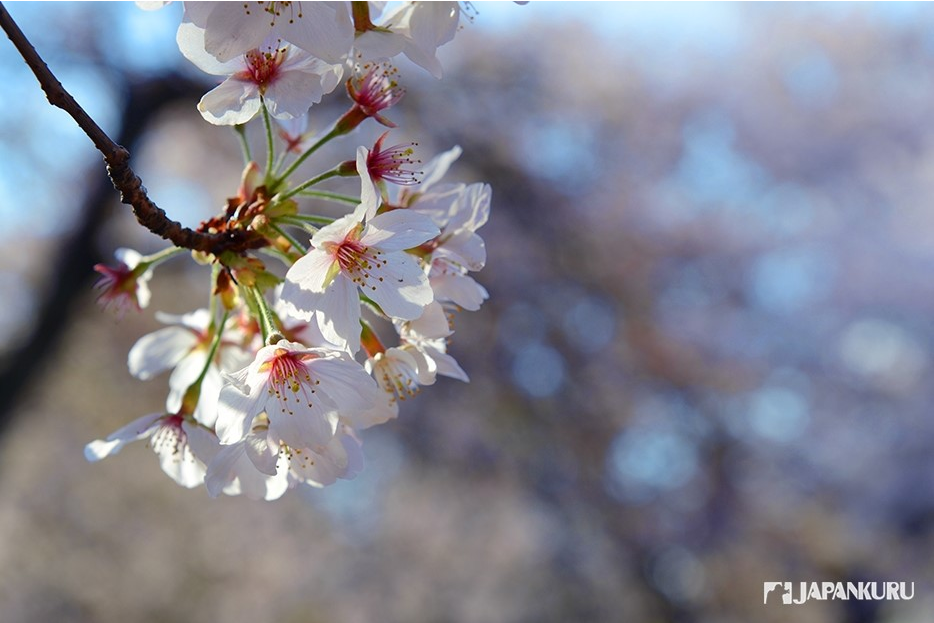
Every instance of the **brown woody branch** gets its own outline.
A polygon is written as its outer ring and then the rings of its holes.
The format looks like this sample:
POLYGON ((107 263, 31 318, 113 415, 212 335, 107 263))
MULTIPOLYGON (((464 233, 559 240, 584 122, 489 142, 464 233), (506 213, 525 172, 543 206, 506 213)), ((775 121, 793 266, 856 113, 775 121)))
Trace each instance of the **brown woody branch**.
POLYGON ((225 251, 240 252, 265 246, 266 238, 253 230, 231 230, 218 233, 206 233, 190 229, 171 219, 150 199, 140 179, 130 167, 128 150, 113 141, 83 109, 52 73, 2 4, 0 2, 0 26, 4 30, 36 77, 50 104, 67 112, 103 155, 111 181, 121 195, 121 202, 131 206, 139 223, 155 234, 170 241, 178 247, 210 253, 217 255, 225 251))

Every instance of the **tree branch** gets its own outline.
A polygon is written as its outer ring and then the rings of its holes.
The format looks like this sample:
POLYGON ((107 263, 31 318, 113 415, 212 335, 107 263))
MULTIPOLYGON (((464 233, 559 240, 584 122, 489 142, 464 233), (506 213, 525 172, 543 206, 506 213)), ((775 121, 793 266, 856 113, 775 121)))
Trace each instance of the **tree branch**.
POLYGON ((125 148, 114 142, 84 110, 56 78, 4 7, 0 2, 0 26, 4 30, 36 77, 49 102, 69 114, 102 154, 112 183, 121 196, 121 202, 131 206, 139 223, 155 234, 170 241, 178 247, 210 253, 217 255, 225 251, 241 252, 265 246, 267 242, 264 236, 252 230, 231 230, 218 233, 205 233, 190 229, 171 219, 150 199, 140 179, 130 167, 130 154, 125 148))

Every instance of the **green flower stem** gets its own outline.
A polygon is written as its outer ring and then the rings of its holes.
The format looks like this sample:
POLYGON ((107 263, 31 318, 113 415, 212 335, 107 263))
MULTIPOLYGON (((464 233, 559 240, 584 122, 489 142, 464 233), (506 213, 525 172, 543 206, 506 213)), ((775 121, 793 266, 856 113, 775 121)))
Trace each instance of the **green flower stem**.
POLYGON ((290 266, 293 262, 292 258, 286 253, 274 247, 269 246, 259 249, 259 252, 275 258, 283 262, 286 266, 290 266))
POLYGON ((278 176, 272 184, 267 186, 273 191, 277 188, 294 173, 297 168, 312 154, 325 144, 342 133, 335 127, 311 146, 294 161, 291 164, 280 176, 278 176))
POLYGON ((132 269, 132 273, 136 278, 152 268, 173 257, 187 251, 186 249, 179 247, 170 247, 151 255, 142 257, 136 267, 132 269))
POLYGON ((272 345, 285 337, 278 331, 277 322, 262 293, 258 288, 254 287, 249 289, 252 294, 258 313, 263 338, 265 345, 272 345))
POLYGON ((326 191, 312 190, 305 190, 298 193, 302 196, 315 197, 350 204, 360 204, 360 199, 355 197, 326 191))
POLYGON ((303 224, 309 223, 319 225, 328 225, 336 220, 335 218, 316 215, 295 214, 282 217, 283 220, 287 220, 298 223, 303 224))
POLYGON ((173 246, 147 256, 143 256, 140 260, 140 265, 146 264, 147 268, 158 264, 168 259, 184 252, 188 252, 188 250, 180 247, 175 247, 173 246))
POLYGON ((229 316, 229 311, 226 310, 219 324, 215 326, 212 321, 211 327, 216 331, 207 359, 206 364, 199 376, 195 384, 200 386, 208 371, 210 364, 213 360, 221 343, 225 325, 229 316))
POLYGON ((278 201, 283 201, 305 190, 305 189, 317 184, 329 178, 341 175, 340 168, 336 168, 319 175, 307 181, 284 193, 276 195, 275 199, 278 201))
POLYGON ((229 316, 229 312, 225 311, 222 319, 219 325, 215 325, 213 318, 208 330, 214 332, 210 349, 203 368, 196 381, 186 390, 182 403, 182 410, 189 414, 193 414, 200 397, 201 386, 210 366, 214 359, 221 343, 225 324, 229 316))
POLYGON ((265 176, 264 183, 269 189, 273 174, 274 156, 274 147, 273 134, 271 122, 267 107, 266 107, 264 98, 261 97, 261 108, 266 136, 267 150, 267 162, 265 170, 265 176))
POLYGON ((244 158, 245 164, 247 164, 252 161, 252 157, 249 143, 246 137, 245 126, 244 124, 233 125, 233 127, 239 139, 244 158))
POLYGON ((288 150, 284 150, 286 151, 281 152, 277 158, 272 170, 275 176, 279 170, 283 165, 286 159, 288 154, 288 150))
MULTIPOLYGON (((214 294, 214 287, 217 282, 217 279, 221 269, 221 265, 217 262, 213 262, 211 268, 212 268, 211 277, 211 293, 209 299, 209 314, 212 324, 216 316, 218 296, 214 294)), ((226 321, 226 314, 225 319, 226 321)))
POLYGON ((279 225, 274 222, 270 221, 269 224, 271 228, 275 230, 278 234, 282 236, 289 242, 291 246, 303 255, 307 253, 307 248, 299 242, 279 225))

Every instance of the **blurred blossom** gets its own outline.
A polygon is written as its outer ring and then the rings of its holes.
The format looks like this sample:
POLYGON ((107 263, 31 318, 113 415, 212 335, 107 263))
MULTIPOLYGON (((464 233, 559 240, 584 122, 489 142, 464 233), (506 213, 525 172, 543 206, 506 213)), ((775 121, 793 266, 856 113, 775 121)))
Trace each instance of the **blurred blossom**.
POLYGON ((713 109, 697 114, 685 123, 682 133, 683 142, 682 155, 674 173, 673 184, 695 208, 707 206, 733 208, 746 207, 760 191, 766 179, 766 173, 752 158, 738 151, 734 145, 736 130, 731 118, 721 110, 713 109))
POLYGON ((651 579, 661 592, 674 601, 680 603, 690 602, 700 596, 705 584, 705 568, 698 558, 687 549, 676 545, 667 547, 657 553, 651 565, 651 579))
MULTIPOLYGON (((440 51, 453 60, 442 84, 415 72, 394 121, 420 122, 415 138, 427 145, 466 145, 461 167, 474 179, 496 178, 495 221, 490 223, 490 301, 482 314, 455 320, 491 337, 451 343, 475 382, 418 397, 408 418, 360 435, 370 464, 357 478, 267 507, 167 493, 161 477, 117 463, 89 478, 76 450, 92 431, 164 398, 160 390, 125 383, 125 352, 148 315, 118 325, 100 315, 77 317, 9 429, 0 510, 7 539, 0 552, 2 623, 96 615, 99 620, 263 620, 414 621, 767 621, 754 583, 789 564, 855 580, 857 560, 875 576, 932 582, 926 547, 934 533, 930 364, 934 211, 927 205, 934 178, 933 4, 744 4, 486 3, 460 33, 471 45, 440 51), (259 524, 271 536, 246 566, 235 544, 259 524)), ((0 149, 0 201, 9 265, 0 270, 0 343, 26 333, 50 264, 34 258, 51 256, 101 165, 99 155, 66 115, 48 105, 25 64, 12 52, 0 58, 0 103, 7 112, 0 149)), ((180 2, 151 15, 122 3, 90 5, 13 3, 8 7, 65 82, 109 131, 119 124, 123 94, 138 79, 187 71, 173 43, 180 2)), ((133 153, 141 177, 170 216, 192 226, 236 187, 241 162, 234 135, 197 130, 193 101, 165 111, 133 153)), ((152 296, 175 305, 203 296, 168 272, 152 296)), ((800 613, 811 623, 837 621, 847 614, 827 607, 800 613)), ((920 595, 911 610, 885 610, 880 616, 925 619, 920 595)), ((320 108, 312 124, 323 128, 347 102, 320 108)), ((120 221, 160 245, 121 209, 120 221)), ((264 135, 248 136, 261 157, 264 135)))
POLYGON ((815 206, 816 198, 814 193, 805 187, 793 182, 785 182, 773 186, 765 190, 763 194, 752 208, 756 209, 762 221, 763 230, 771 237, 792 237, 806 233, 815 220, 815 206))
POLYGON ((750 397, 749 423, 753 432, 762 437, 773 441, 784 442, 792 441, 803 433, 809 421, 809 408, 806 400, 801 393, 788 388, 771 386, 760 389, 750 397))
POLYGON ((631 425, 636 426, 654 427, 670 429, 693 439, 699 439, 709 434, 711 430, 711 426, 708 420, 698 411, 694 402, 690 401, 674 390, 663 390, 635 397, 632 412, 632 420, 631 425))
POLYGON ((831 258, 819 250, 795 248, 796 249, 781 249, 763 254, 754 263, 750 271, 749 282, 750 293, 754 302, 766 311, 779 314, 795 313, 831 291, 834 270, 831 258))
POLYGON ((543 340, 547 330, 547 322, 539 309, 528 303, 518 302, 511 305, 500 317, 498 321, 498 328, 499 342, 512 352, 517 352, 531 342, 539 342, 543 340))
POLYGON ((879 388, 897 392, 909 389, 920 380, 928 364, 928 358, 924 350, 917 342, 917 338, 910 334, 904 329, 892 323, 877 319, 864 319, 853 322, 845 330, 838 341, 838 352, 841 360, 846 369, 879 388))
POLYGON ((572 192, 578 191, 598 177, 601 167, 596 149, 597 143, 593 127, 585 123, 560 118, 549 120, 545 123, 538 119, 533 119, 523 136, 522 155, 526 158, 529 169, 537 175, 559 184, 564 190, 572 192))
POLYGON ((603 301, 594 297, 586 297, 573 304, 566 312, 564 318, 563 329, 572 346, 586 354, 595 353, 609 344, 612 340, 616 331, 616 319, 610 305, 603 301))
POLYGON ((522 391, 535 398, 543 398, 551 396, 559 391, 565 380, 565 361, 561 353, 554 348, 545 344, 533 343, 522 348, 513 361, 512 372, 513 381, 522 391))
POLYGON ((783 82, 790 93, 798 103, 805 107, 824 106, 832 104, 839 85, 839 76, 834 64, 825 51, 819 48, 811 48, 786 65, 783 75, 783 82))
POLYGON ((647 502, 659 493, 676 489, 687 483, 698 470, 698 454, 696 446, 682 434, 669 430, 647 427, 625 429, 612 441, 606 458, 607 478, 611 493, 622 500, 637 503, 647 502))

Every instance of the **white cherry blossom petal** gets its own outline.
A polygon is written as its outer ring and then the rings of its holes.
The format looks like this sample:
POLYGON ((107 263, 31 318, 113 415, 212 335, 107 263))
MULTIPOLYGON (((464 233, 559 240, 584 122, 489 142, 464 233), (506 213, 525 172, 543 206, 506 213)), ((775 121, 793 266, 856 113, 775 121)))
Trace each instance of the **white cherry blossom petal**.
POLYGON ((247 457, 257 470, 266 475, 273 476, 277 475, 278 449, 273 447, 269 444, 268 435, 255 433, 247 436, 243 443, 244 451, 247 457))
POLYGON ((469 382, 469 377, 453 357, 446 353, 434 348, 429 347, 425 349, 426 355, 434 361, 437 367, 436 373, 451 378, 465 382, 469 382))
POLYGON ((325 279, 329 274, 332 266, 336 261, 334 257, 322 248, 313 248, 305 255, 295 262, 287 272, 281 298, 287 301, 294 300, 295 288, 317 293, 325 292, 326 286, 325 279))
POLYGON ((419 188, 420 192, 425 193, 445 175, 451 166, 462 154, 462 148, 457 145, 450 149, 436 156, 425 165, 423 173, 422 182, 419 188))
POLYGON ((425 308, 434 298, 427 276, 413 257, 401 253, 391 262, 387 261, 384 267, 373 273, 384 278, 382 286, 371 290, 367 293, 389 317, 411 320, 419 317, 425 308))
POLYGON ((376 216, 376 213, 379 208, 381 201, 379 190, 371 177, 367 166, 368 150, 364 147, 360 146, 357 150, 356 159, 356 169, 361 179, 361 205, 366 205, 366 219, 371 219, 376 216))
POLYGON ((196 335, 189 330, 176 326, 157 330, 140 338, 129 351, 128 358, 128 369, 133 376, 142 380, 146 380, 177 365, 197 343, 198 339, 196 335))
POLYGON ((216 497, 221 493, 232 495, 242 494, 251 499, 271 501, 282 496, 288 488, 287 470, 283 468, 279 469, 274 477, 259 472, 246 454, 244 442, 235 445, 223 446, 207 468, 205 483, 210 497, 216 497))
POLYGON ((430 279, 431 287, 436 298, 441 301, 449 301, 454 303, 466 310, 473 311, 479 310, 482 304, 489 296, 486 290, 472 278, 466 275, 449 272, 436 273, 432 272, 430 279))
POLYGON ((259 47, 270 33, 270 15, 266 13, 261 3, 248 3, 252 6, 245 7, 241 4, 221 2, 198 3, 186 3, 186 10, 192 5, 207 5, 210 9, 204 22, 206 51, 222 62, 226 62, 252 49, 259 47))
POLYGON ((323 227, 316 232, 311 240, 311 244, 316 248, 322 248, 328 242, 339 242, 344 239, 348 232, 354 228, 362 219, 366 209, 362 204, 357 207, 353 213, 344 216, 323 227))
POLYGON ((450 336, 453 332, 450 327, 449 321, 442 305, 436 301, 428 305, 421 316, 404 324, 400 333, 412 332, 420 336, 431 339, 444 338, 450 336))
POLYGON ((176 41, 183 56, 201 70, 212 75, 229 75, 243 69, 243 64, 239 57, 233 59, 226 62, 219 61, 205 49, 205 33, 204 29, 190 22, 183 21, 179 27, 176 37, 176 41))
POLYGON ((348 358, 337 358, 319 361, 315 367, 315 372, 324 387, 323 391, 333 404, 340 407, 341 411, 352 410, 364 410, 373 406, 377 399, 377 387, 364 368, 355 363, 348 365, 353 361, 348 358))
POLYGON ((354 43, 354 48, 360 58, 370 59, 391 58, 403 52, 406 45, 406 39, 402 34, 390 31, 370 30, 356 36, 354 43))
POLYGON ((485 266, 486 258, 485 243, 482 238, 472 231, 463 230, 446 240, 434 256, 448 259, 472 271, 479 271, 485 266))
POLYGON ((230 78, 203 96, 198 105, 198 109, 206 120, 215 125, 230 125, 243 124, 249 121, 259 112, 261 105, 258 88, 252 83, 234 78, 230 78))
POLYGON ((188 437, 192 426, 183 420, 179 425, 164 426, 154 433, 150 442, 159 459, 161 469, 178 484, 187 488, 199 486, 203 483, 206 468, 203 462, 195 456, 188 442, 188 437))
POLYGON ((322 407, 319 398, 307 392, 303 395, 294 397, 290 400, 287 394, 287 390, 281 390, 283 394, 283 403, 278 407, 271 405, 267 405, 267 414, 270 420, 270 429, 278 439, 293 447, 304 447, 320 445, 328 443, 333 436, 336 429, 336 420, 330 417, 330 412, 322 407), (308 401, 297 404, 296 401, 308 401))
POLYGON ((335 279, 325 294, 320 297, 318 302, 319 306, 317 316, 319 327, 324 337, 330 342, 347 345, 354 352, 359 349, 360 323, 360 302, 356 286, 347 278, 340 276, 335 279))
POLYGON ((299 71, 284 72, 275 80, 270 83, 266 89, 265 98, 270 115, 277 118, 296 118, 306 114, 312 104, 320 102, 325 92, 322 87, 320 75, 299 71))
POLYGON ((424 215, 413 211, 400 209, 383 213, 371 219, 360 241, 363 245, 377 247, 383 251, 400 251, 413 248, 437 236, 440 232, 431 219, 424 215))
POLYGON ((231 383, 223 387, 220 393, 220 399, 217 411, 216 432, 222 445, 229 445, 240 441, 245 438, 249 431, 255 416, 262 412, 259 395, 253 395, 245 393, 231 383))
POLYGON ((290 16, 291 19, 277 20, 275 28, 282 34, 282 38, 323 60, 333 63, 341 62, 348 54, 353 44, 354 38, 353 26, 346 2, 296 3, 298 12, 290 16))
POLYGON ((104 440, 96 440, 87 444, 84 451, 85 457, 88 461, 94 462, 119 453, 126 444, 149 436, 159 420, 164 417, 165 413, 157 413, 140 417, 112 433, 104 440))
POLYGON ((183 359, 178 362, 169 379, 170 393, 165 407, 171 412, 176 412, 180 410, 184 396, 191 385, 197 381, 206 365, 208 353, 204 347, 190 351, 183 359))

